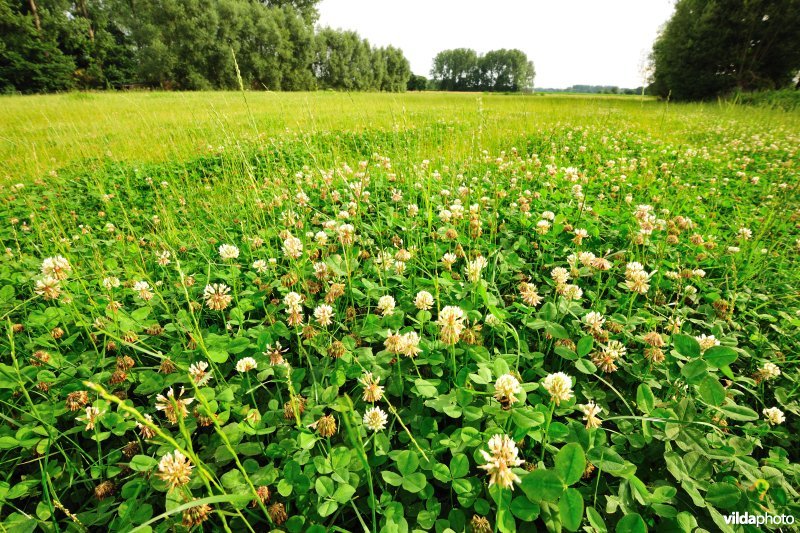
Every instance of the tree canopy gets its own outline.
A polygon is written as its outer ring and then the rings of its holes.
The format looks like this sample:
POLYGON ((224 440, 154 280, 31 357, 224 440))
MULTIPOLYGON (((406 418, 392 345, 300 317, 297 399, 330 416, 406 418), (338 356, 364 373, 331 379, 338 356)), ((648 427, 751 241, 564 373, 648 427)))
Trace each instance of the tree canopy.
POLYGON ((653 68, 652 93, 681 100, 703 99, 716 96, 736 89, 747 90, 780 88, 789 84, 800 68, 800 0, 752 0, 745 2, 738 0, 679 0, 676 4, 675 13, 662 30, 654 45, 651 57, 653 68))
POLYGON ((459 48, 441 51, 435 58, 431 74, 432 79, 439 89, 453 91, 493 91, 516 92, 532 88, 535 72, 533 64, 522 51, 515 49, 506 49, 494 50, 482 55, 471 49, 459 48))
POLYGON ((254 89, 285 90, 309 90, 314 89, 403 91, 411 74, 409 64, 401 50, 393 47, 375 48, 355 33, 325 28, 315 32, 314 25, 317 19, 316 0, 0 0, 0 92, 22 92, 27 93, 136 86, 185 90, 238 88, 236 63, 245 86, 254 89))

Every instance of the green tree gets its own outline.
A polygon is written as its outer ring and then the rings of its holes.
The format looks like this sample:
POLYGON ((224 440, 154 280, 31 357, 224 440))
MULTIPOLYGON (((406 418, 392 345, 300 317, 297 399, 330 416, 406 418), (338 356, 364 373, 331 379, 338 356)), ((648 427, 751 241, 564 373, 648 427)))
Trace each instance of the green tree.
POLYGON ((459 48, 440 52, 435 56, 432 69, 430 74, 432 79, 440 90, 451 91, 464 91, 478 89, 478 55, 473 49, 459 48))
POLYGON ((382 50, 382 56, 385 74, 379 87, 381 91, 396 92, 402 92, 406 90, 408 81, 411 75, 410 64, 401 49, 389 46, 382 50))
POLYGON ((419 75, 411 74, 408 80, 407 85, 407 91, 423 91, 427 89, 428 84, 428 80, 425 76, 419 75))
POLYGON ((0 91, 5 92, 17 91, 27 93, 59 91, 71 89, 74 85, 75 64, 72 58, 61 51, 59 40, 63 35, 56 26, 50 23, 49 10, 45 7, 34 2, 24 3, 11 0, 0 0, 0 91))
POLYGON ((501 49, 488 52, 479 59, 478 66, 480 73, 479 77, 480 81, 479 86, 482 90, 492 91, 515 92, 532 88, 535 74, 533 63, 529 61, 525 53, 517 49, 501 49))
POLYGON ((673 18, 668 21, 654 44, 651 59, 653 66, 652 92, 680 100, 709 98, 735 89, 748 90, 783 87, 787 85, 800 67, 800 0, 754 0, 743 2, 736 0, 678 0, 673 18))

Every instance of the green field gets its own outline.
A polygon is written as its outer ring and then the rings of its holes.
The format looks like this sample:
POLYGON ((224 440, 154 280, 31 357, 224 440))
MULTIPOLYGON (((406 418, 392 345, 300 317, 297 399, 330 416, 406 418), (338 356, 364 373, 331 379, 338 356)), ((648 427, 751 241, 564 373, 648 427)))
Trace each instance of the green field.
POLYGON ((0 505, 0 522, 7 531, 155 530, 306 531, 746 531, 724 521, 730 512, 800 516, 800 479, 798 355, 800 351, 800 157, 800 114, 718 103, 677 105, 636 97, 447 94, 241 93, 85 93, 0 99, 0 505))
MULTIPOLYGON (((190 93, 74 93, 59 95, 0 98, 0 180, 40 175, 73 163, 83 164, 100 158, 130 162, 182 160, 221 146, 248 144, 260 138, 262 142, 291 133, 304 135, 326 132, 419 129, 436 125, 458 129, 459 135, 445 137, 447 149, 469 150, 478 145, 487 149, 503 147, 516 137, 556 124, 589 126, 606 125, 641 130, 660 138, 681 139, 700 122, 700 130, 734 121, 742 128, 754 124, 784 127, 797 132, 800 116, 748 107, 711 104, 668 106, 649 97, 560 95, 523 96, 427 93, 377 94, 327 92, 307 93, 246 93, 246 97, 236 92, 190 93)), ((442 138, 421 136, 421 151, 441 149, 442 138)))

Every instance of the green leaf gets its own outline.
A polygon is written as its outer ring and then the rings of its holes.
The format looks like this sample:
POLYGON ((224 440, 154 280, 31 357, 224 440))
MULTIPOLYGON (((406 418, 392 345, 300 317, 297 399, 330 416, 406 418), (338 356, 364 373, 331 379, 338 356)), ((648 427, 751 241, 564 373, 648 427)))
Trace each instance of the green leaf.
POLYGON ((688 358, 692 358, 699 357, 701 353, 701 349, 697 340, 691 336, 680 334, 674 334, 672 338, 676 351, 681 355, 688 358))
POLYGON ((381 475, 384 481, 393 486, 397 487, 401 486, 403 482, 403 478, 398 474, 392 471, 386 470, 381 471, 381 475))
POLYGON ((586 510, 586 516, 589 523, 596 531, 598 533, 607 533, 608 529, 600 513, 596 511, 594 507, 587 507, 586 510))
POLYGON ((545 331, 554 338, 559 339, 568 339, 569 335, 565 328, 561 325, 556 323, 550 322, 546 322, 545 327, 545 331))
POLYGON ((427 380, 421 378, 417 378, 414 383, 417 390, 421 395, 425 397, 432 398, 438 396, 438 391, 436 387, 427 380))
POLYGON ((325 476, 321 476, 316 479, 315 484, 315 489, 318 495, 324 498, 333 496, 335 485, 333 481, 330 477, 325 476))
POLYGON ((707 374, 707 366, 704 360, 698 359, 685 364, 681 369, 681 373, 691 385, 701 382, 707 374))
POLYGON ((580 480, 586 467, 586 461, 585 454, 581 446, 576 443, 569 443, 561 448, 555 457, 555 469, 560 475, 565 485, 572 485, 580 480))
POLYGON ((538 315, 541 319, 547 321, 552 321, 556 319, 557 313, 557 307, 551 302, 546 302, 542 307, 538 315))
POLYGON ((570 531, 577 531, 580 526, 584 509, 584 504, 583 497, 577 489, 573 488, 567 488, 559 500, 558 505, 561 520, 563 527, 570 531))
POLYGON ((321 517, 325 517, 329 516, 335 512, 338 508, 338 503, 332 500, 325 500, 318 506, 317 510, 321 517))
POLYGON ((707 361, 709 365, 717 368, 721 368, 734 362, 738 357, 737 351, 727 346, 719 346, 714 346, 708 349, 703 355, 703 359, 707 361))
POLYGON ((647 527, 642 517, 637 513, 632 513, 624 516, 617 524, 615 529, 616 533, 647 533, 647 527))
POLYGON ((553 470, 537 469, 523 477, 520 486, 523 491, 530 500, 535 501, 550 501, 554 502, 560 497, 564 490, 564 483, 557 473, 553 470))
POLYGON ((511 415, 512 420, 516 426, 522 429, 528 429, 542 425, 546 419, 544 414, 529 408, 519 408, 512 410, 511 415))
POLYGON ((510 507, 512 514, 521 520, 530 522, 536 520, 538 518, 540 511, 540 507, 538 503, 529 499, 525 496, 518 496, 512 500, 510 507))
POLYGON ((741 499, 741 492, 735 485, 724 482, 718 482, 711 485, 706 493, 706 500, 716 507, 723 509, 729 509, 735 507, 741 499))
POLYGON ((284 478, 279 482, 277 487, 279 492, 282 496, 287 497, 292 494, 293 488, 291 482, 284 478))
POLYGON ((461 453, 457 453, 453 455, 450 464, 450 475, 454 478, 460 478, 466 476, 469 472, 469 460, 465 454, 461 453))
POLYGON ((224 364, 228 359, 229 355, 226 351, 220 350, 216 350, 212 349, 208 351, 208 356, 210 360, 218 364, 224 364))
POLYGON ((348 484, 341 484, 336 490, 333 494, 333 499, 339 503, 344 504, 348 503, 351 498, 355 494, 356 490, 355 488, 348 484))
POLYGON ((607 472, 618 475, 626 469, 626 461, 614 450, 610 448, 601 446, 597 446, 589 450, 587 455, 588 459, 596 466, 607 472))
POLYGON ((584 357, 590 353, 593 347, 594 340, 592 336, 583 336, 578 342, 576 348, 577 355, 580 357, 584 357))
POLYGON ((400 452, 395 460, 399 471, 404 477, 415 472, 419 465, 419 459, 415 451, 405 450, 400 452))
POLYGON ((410 492, 415 493, 422 491, 425 487, 427 483, 425 475, 421 472, 416 472, 411 474, 403 476, 402 481, 402 487, 406 490, 410 492))
POLYGON ((597 370, 596 365, 591 361, 587 359, 579 359, 574 362, 576 369, 585 374, 590 375, 595 374, 597 370))
POLYGON ((650 387, 645 384, 641 384, 637 387, 636 398, 637 406, 643 413, 648 414, 655 408, 655 397, 650 387))
POLYGON ((432 470, 435 478, 439 481, 446 483, 450 482, 451 480, 450 470, 449 470, 448 466, 441 463, 435 463, 432 470))
POLYGON ((0 438, 0 450, 7 450, 19 447, 20 443, 16 438, 9 436, 4 436, 0 438))
POLYGON ((698 388, 701 398, 707 403, 711 405, 718 406, 722 404, 727 396, 724 388, 717 378, 711 375, 707 375, 698 388))
POLYGON ((497 377, 510 373, 510 369, 507 362, 503 358, 499 357, 494 360, 494 367, 493 369, 497 377))
POLYGON ((753 421, 758 419, 758 414, 753 410, 747 407, 733 404, 734 405, 725 405, 720 408, 726 417, 739 421, 753 421))
POLYGON ((154 468, 158 464, 158 460, 152 457, 143 455, 136 455, 130 460, 129 466, 132 470, 140 472, 148 471, 154 468))

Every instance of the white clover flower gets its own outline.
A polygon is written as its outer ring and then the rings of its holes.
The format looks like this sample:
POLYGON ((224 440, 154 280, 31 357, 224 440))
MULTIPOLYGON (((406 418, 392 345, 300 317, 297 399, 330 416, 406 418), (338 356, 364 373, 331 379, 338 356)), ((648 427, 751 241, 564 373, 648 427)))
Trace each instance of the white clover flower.
POLYGON ((606 320, 602 314, 594 311, 591 311, 582 317, 582 321, 587 330, 590 332, 598 333, 602 331, 602 328, 606 320))
POLYGON ((236 370, 241 373, 244 373, 257 368, 257 363, 254 358, 250 357, 245 357, 237 361, 236 366, 236 370))
POLYGON ((43 260, 41 267, 42 274, 46 277, 51 277, 58 280, 63 280, 67 278, 72 270, 72 268, 67 259, 62 256, 58 255, 59 256, 49 257, 43 260))
POLYGON ((561 267, 554 267, 550 273, 552 278, 556 283, 558 285, 563 285, 568 282, 570 278, 570 274, 565 268, 561 267))
POLYGON ((101 283, 104 288, 108 290, 119 287, 121 282, 120 282, 119 278, 115 277, 104 277, 101 283))
POLYGON ((759 372, 763 380, 767 380, 776 378, 781 375, 781 371, 778 366, 771 362, 765 362, 759 372))
POLYGON ((292 259, 296 259, 302 256, 303 250, 303 246, 302 242, 297 237, 290 236, 284 240, 282 247, 283 253, 288 257, 292 259))
POLYGON ((218 249, 220 257, 224 260, 235 259, 239 257, 240 251, 236 246, 228 244, 223 244, 218 249))
POLYGON ((207 306, 211 309, 220 311, 226 309, 230 304, 232 300, 232 296, 230 294, 230 289, 226 284, 208 284, 204 289, 203 296, 207 306))
POLYGON ((766 419, 770 425, 777 425, 781 424, 785 421, 785 417, 783 412, 779 408, 775 407, 765 408, 762 412, 766 419))
POLYGON ((591 399, 588 404, 580 405, 578 406, 584 415, 583 418, 586 422, 586 428, 597 428, 601 426, 602 422, 597 416, 602 410, 602 408, 596 405, 591 399))
POLYGON ((464 322, 464 311, 460 308, 456 306, 447 306, 441 310, 437 322, 440 327, 440 340, 446 344, 450 345, 455 344, 458 340, 465 327, 464 322))
POLYGON ((158 467, 158 477, 168 483, 171 489, 174 489, 188 484, 191 478, 191 474, 193 467, 188 458, 176 449, 174 452, 165 454, 160 461, 158 467))
POLYGON ((36 281, 34 291, 37 294, 43 296, 45 300, 56 300, 60 297, 62 289, 59 280, 48 276, 36 281))
POLYGON ((385 295, 380 297, 378 303, 377 307, 383 316, 388 316, 392 314, 395 308, 396 304, 395 299, 390 295, 385 295))
POLYGON ((299 294, 295 292, 290 292, 284 297, 283 302, 287 307, 286 312, 289 314, 296 313, 300 313, 302 309, 301 304, 304 298, 299 294))
POLYGON ((313 314, 315 318, 320 325, 324 327, 332 324, 332 319, 334 315, 333 308, 329 305, 323 304, 316 307, 313 314))
POLYGON ((379 407, 375 406, 367 410, 363 418, 363 424, 368 429, 375 432, 383 430, 387 426, 388 420, 388 415, 379 407))
POLYGON ((81 417, 77 417, 76 420, 86 424, 85 428, 88 432, 95 428, 95 425, 99 418, 104 413, 100 411, 97 407, 93 406, 87 406, 85 409, 85 415, 81 417))
POLYGON ((520 293, 525 304, 534 307, 538 306, 542 302, 543 298, 539 295, 538 290, 535 284, 532 283, 522 282, 519 287, 520 293))
POLYGON ((498 401, 509 405, 517 402, 518 400, 514 395, 521 393, 522 389, 520 384, 516 377, 509 373, 499 376, 495 383, 495 392, 494 396, 498 401))
POLYGON ((142 300, 148 301, 152 299, 154 295, 150 288, 149 283, 145 281, 138 281, 133 284, 133 289, 142 300))
POLYGON ((255 261, 252 265, 253 269, 257 271, 257 272, 261 274, 265 273, 268 269, 268 264, 265 260, 261 259, 255 261))
POLYGON ((200 361, 189 366, 188 373, 197 386, 205 386, 213 376, 207 370, 209 366, 207 362, 203 361, 200 361))
POLYGON ((428 292, 423 290, 418 292, 415 298, 414 303, 416 308, 420 310, 429 310, 433 307, 434 301, 433 296, 428 292))
POLYGON ((567 401, 573 397, 572 389, 573 383, 571 377, 561 372, 556 372, 558 373, 549 374, 544 380, 543 386, 551 396, 552 401, 558 406, 563 401, 567 401))
POLYGON ((720 345, 720 341, 716 339, 714 335, 707 335, 703 334, 699 336, 695 336, 695 338, 700 345, 701 353, 707 350, 712 347, 720 345))
POLYGON ((496 434, 488 442, 489 452, 482 450, 480 452, 487 463, 478 467, 487 471, 490 475, 489 486, 497 483, 500 487, 513 489, 514 482, 521 482, 520 478, 510 469, 521 465, 525 462, 518 457, 518 451, 515 441, 508 436, 496 434))
POLYGON ((358 381, 364 386, 363 401, 372 403, 380 401, 384 393, 384 387, 379 385, 380 377, 374 377, 371 372, 365 372, 363 376, 358 381))
POLYGON ((738 231, 738 235, 740 239, 745 240, 749 240, 752 238, 753 234, 752 230, 748 228, 745 227, 741 227, 738 231))

